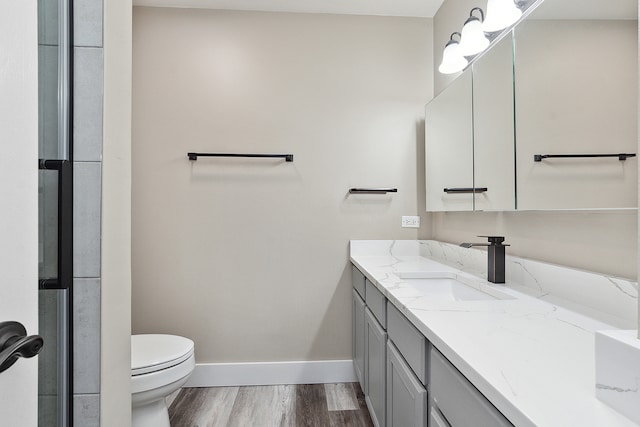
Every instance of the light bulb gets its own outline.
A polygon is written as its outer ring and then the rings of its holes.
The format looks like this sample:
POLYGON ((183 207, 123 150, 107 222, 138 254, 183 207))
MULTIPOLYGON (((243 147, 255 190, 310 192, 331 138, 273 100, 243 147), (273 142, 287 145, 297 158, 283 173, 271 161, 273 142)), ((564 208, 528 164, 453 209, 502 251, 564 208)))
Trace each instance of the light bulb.
POLYGON ((522 12, 515 4, 513 0, 488 0, 486 18, 482 25, 484 32, 494 32, 499 31, 512 25, 522 16, 522 12))
POLYGON ((450 39, 447 43, 443 52, 443 59, 438 69, 441 74, 452 74, 463 70, 468 65, 468 61, 459 51, 459 42, 453 39, 454 34, 461 35, 457 32, 452 34, 450 39))
POLYGON ((483 51, 489 46, 490 42, 485 35, 482 26, 482 21, 477 17, 472 15, 475 10, 480 12, 482 19, 485 18, 481 8, 473 8, 471 11, 470 16, 466 21, 461 32, 461 37, 459 45, 459 51, 462 56, 473 56, 483 51))

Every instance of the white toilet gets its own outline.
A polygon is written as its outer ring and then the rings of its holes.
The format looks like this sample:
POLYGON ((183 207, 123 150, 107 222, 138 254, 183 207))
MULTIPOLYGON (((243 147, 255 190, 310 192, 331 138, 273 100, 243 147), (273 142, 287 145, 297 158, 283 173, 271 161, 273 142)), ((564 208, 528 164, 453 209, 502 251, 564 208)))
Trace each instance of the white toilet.
POLYGON ((171 335, 147 334, 149 335, 132 335, 131 340, 132 412, 132 427, 170 427, 169 420, 165 398, 185 384, 195 367, 194 344, 192 340, 183 337, 171 335))

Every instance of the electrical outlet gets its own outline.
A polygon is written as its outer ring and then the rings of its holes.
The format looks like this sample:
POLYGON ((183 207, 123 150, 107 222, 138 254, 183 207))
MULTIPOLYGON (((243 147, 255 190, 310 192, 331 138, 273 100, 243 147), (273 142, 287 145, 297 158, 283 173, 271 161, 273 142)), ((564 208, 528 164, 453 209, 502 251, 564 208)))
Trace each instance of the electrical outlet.
POLYGON ((402 216, 402 219, 401 226, 407 228, 419 228, 420 226, 420 217, 418 216, 402 216))

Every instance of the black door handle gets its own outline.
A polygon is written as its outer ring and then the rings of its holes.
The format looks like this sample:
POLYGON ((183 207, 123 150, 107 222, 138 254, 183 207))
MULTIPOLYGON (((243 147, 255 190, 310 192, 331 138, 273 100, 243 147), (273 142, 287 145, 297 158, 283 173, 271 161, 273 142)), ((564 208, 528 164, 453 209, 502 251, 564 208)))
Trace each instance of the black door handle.
POLYGON ((52 160, 40 159, 38 163, 40 170, 44 170, 57 171, 58 179, 58 222, 57 226, 58 234, 57 256, 58 260, 57 274, 57 278, 40 278, 39 283, 39 289, 71 289, 73 281, 73 174, 72 162, 68 160, 52 160))
POLYGON ((0 372, 4 371, 13 365, 17 361, 19 357, 30 358, 37 355, 42 349, 44 342, 43 338, 38 335, 27 336, 26 329, 21 323, 12 321, 0 322, 0 372))

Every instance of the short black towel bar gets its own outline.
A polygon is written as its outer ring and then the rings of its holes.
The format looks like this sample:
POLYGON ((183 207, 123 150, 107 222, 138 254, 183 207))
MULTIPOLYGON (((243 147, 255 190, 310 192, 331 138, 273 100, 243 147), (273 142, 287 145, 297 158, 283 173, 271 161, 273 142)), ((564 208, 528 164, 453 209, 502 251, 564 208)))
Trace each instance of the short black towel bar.
POLYGON ((190 152, 186 154, 190 160, 196 160, 200 157, 224 157, 247 158, 283 158, 287 162, 293 162, 293 154, 245 154, 223 153, 202 153, 190 152))
POLYGON ((349 191, 350 194, 379 194, 394 193, 398 192, 397 188, 350 188, 349 191))
POLYGON ((483 193, 488 191, 488 188, 482 187, 484 188, 475 188, 471 187, 473 188, 444 188, 444 192, 449 194, 454 193, 483 193))

